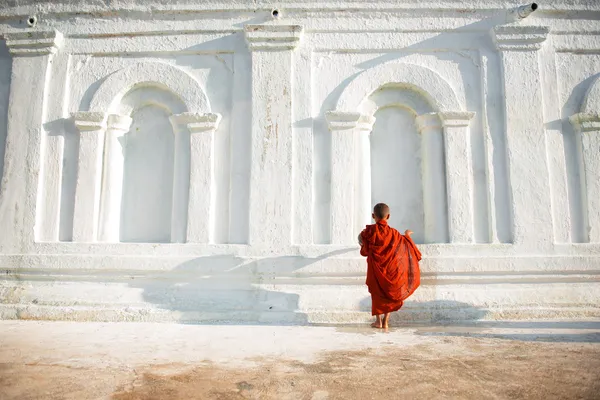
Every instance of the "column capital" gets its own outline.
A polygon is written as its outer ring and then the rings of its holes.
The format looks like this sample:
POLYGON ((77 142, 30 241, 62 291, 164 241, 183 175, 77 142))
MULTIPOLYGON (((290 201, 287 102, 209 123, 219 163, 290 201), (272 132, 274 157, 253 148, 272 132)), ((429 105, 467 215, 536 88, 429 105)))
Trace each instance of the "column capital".
POLYGON ((417 116, 416 121, 416 125, 418 132, 422 134, 426 131, 438 129, 442 129, 442 124, 440 116, 436 113, 428 113, 417 116))
POLYGON ((549 32, 549 28, 545 26, 524 26, 516 24, 508 24, 496 26, 490 32, 493 40, 496 46, 499 51, 536 51, 540 49, 547 38, 549 32))
POLYGON ((358 112, 332 111, 326 112, 326 118, 330 130, 332 131, 357 129, 361 131, 370 132, 372 129, 375 122, 375 117, 368 115, 364 115, 358 112))
POLYGON ((439 112, 438 115, 441 121, 443 127, 465 127, 469 126, 471 121, 475 114, 474 112, 464 111, 458 111, 456 112, 439 112))
POLYGON ((63 43, 64 39, 62 33, 55 30, 50 31, 29 31, 8 33, 4 35, 9 52, 14 56, 39 55, 55 54, 63 43))
POLYGON ((174 125, 184 125, 193 133, 209 131, 215 131, 219 126, 221 119, 221 115, 216 113, 196 113, 184 112, 186 113, 177 114, 170 117, 171 123, 174 125))
POLYGON ((120 131, 126 132, 130 129, 132 121, 131 117, 126 115, 110 114, 107 119, 107 129, 115 130, 120 131))
POLYGON ((300 42, 303 34, 303 27, 299 25, 244 25, 244 31, 245 37, 250 51, 273 51, 292 50, 296 48, 300 42))
POLYGON ((600 131, 600 113, 577 113, 568 118, 570 122, 576 131, 581 132, 587 132, 600 131))
POLYGON ((89 131, 93 131, 104 130, 106 127, 106 113, 102 112, 79 111, 72 114, 75 125, 81 133, 89 131))

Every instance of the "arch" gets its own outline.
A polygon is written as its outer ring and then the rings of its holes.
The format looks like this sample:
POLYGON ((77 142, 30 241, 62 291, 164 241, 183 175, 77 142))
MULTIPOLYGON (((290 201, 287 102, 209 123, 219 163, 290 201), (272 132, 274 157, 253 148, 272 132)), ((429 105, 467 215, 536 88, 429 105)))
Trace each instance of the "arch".
POLYGON ((594 79, 586 93, 583 100, 580 111, 582 114, 596 115, 600 113, 600 73, 594 79))
POLYGON ((98 111, 107 112, 120 103, 124 95, 136 88, 146 86, 158 87, 173 93, 186 105, 188 112, 201 113, 207 113, 211 111, 208 98, 200 83, 193 77, 184 71, 167 63, 157 62, 141 62, 117 71, 106 78, 93 96, 90 106, 90 111, 98 111))
POLYGON ((409 88, 394 88, 389 87, 379 90, 377 90, 362 101, 361 107, 364 114, 373 116, 378 110, 384 107, 390 107, 397 106, 411 109, 416 116, 430 113, 435 111, 429 101, 424 97, 422 93, 413 90, 409 88))
POLYGON ((455 92, 449 84, 439 75, 431 69, 413 64, 403 63, 387 63, 364 71, 351 81, 349 85, 345 88, 337 102, 336 110, 358 111, 363 101, 379 88, 396 87, 411 89, 423 95, 437 111, 466 111, 461 105, 455 92))
POLYGON ((116 114, 131 116, 134 111, 139 108, 150 105, 154 105, 166 110, 172 115, 174 115, 186 112, 187 107, 179 97, 169 90, 165 90, 155 87, 144 86, 129 90, 121 99, 119 103, 112 106, 116 114))

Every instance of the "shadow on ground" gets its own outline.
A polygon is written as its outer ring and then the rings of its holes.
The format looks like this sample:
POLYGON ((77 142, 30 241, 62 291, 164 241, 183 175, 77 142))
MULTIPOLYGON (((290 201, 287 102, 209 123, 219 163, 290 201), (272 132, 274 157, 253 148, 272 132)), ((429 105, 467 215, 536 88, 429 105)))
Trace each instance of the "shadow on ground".
POLYGON ((473 321, 456 323, 440 324, 436 326, 419 326, 415 333, 424 336, 455 337, 462 337, 488 339, 500 339, 504 340, 529 342, 600 343, 600 321, 473 321))

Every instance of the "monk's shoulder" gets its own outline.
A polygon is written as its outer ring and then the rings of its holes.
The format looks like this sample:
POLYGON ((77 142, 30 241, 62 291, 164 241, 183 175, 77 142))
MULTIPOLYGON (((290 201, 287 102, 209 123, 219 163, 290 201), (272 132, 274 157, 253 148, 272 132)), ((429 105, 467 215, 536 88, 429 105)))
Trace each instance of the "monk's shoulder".
POLYGON ((364 231, 367 232, 371 232, 376 229, 376 224, 372 224, 370 225, 366 225, 364 231))
POLYGON ((360 234, 361 237, 368 242, 372 241, 373 237, 375 234, 374 229, 375 231, 375 226, 373 225, 366 225, 365 228, 360 234))
POLYGON ((394 228, 390 227, 389 228, 389 234, 394 236, 395 237, 400 237, 402 236, 399 231, 394 228))

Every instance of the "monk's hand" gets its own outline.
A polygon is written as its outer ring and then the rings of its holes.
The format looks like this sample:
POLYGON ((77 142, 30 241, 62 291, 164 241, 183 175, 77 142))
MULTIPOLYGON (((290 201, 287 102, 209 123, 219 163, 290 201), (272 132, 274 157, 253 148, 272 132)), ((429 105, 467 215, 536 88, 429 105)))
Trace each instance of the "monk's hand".
POLYGON ((404 234, 404 235, 409 237, 411 236, 413 232, 412 231, 407 229, 404 234))

